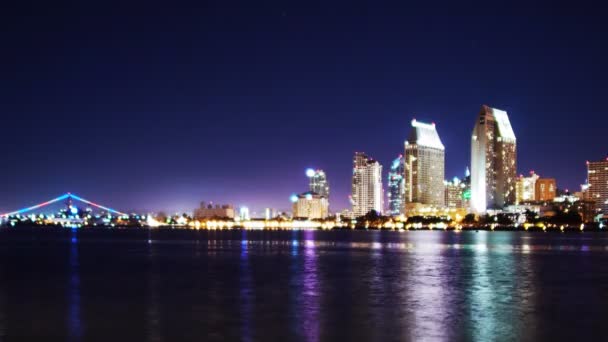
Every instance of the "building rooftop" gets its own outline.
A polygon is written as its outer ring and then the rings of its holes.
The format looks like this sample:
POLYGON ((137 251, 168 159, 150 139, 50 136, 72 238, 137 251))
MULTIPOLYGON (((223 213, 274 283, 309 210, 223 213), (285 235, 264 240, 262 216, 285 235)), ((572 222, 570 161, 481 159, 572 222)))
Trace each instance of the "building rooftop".
POLYGON ((325 198, 325 196, 323 196, 315 192, 309 191, 296 195, 299 197, 297 198, 306 198, 310 199, 315 198, 325 198))
POLYGON ((508 141, 515 142, 516 138, 506 111, 498 110, 500 109, 491 108, 495 121, 496 119, 498 129, 500 136, 503 140, 508 141))
POLYGON ((420 122, 414 119, 411 124, 412 124, 412 129, 406 143, 411 144, 416 144, 420 146, 423 146, 437 149, 444 150, 445 148, 440 139, 434 123, 430 124, 420 122))

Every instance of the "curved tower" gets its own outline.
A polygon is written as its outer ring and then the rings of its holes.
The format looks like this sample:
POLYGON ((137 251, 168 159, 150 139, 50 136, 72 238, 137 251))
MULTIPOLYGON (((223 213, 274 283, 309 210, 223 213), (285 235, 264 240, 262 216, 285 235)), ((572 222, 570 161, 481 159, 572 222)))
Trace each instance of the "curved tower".
POLYGON ((516 138, 506 112, 498 109, 483 105, 477 120, 472 134, 471 155, 471 208, 473 212, 482 213, 489 209, 501 209, 507 205, 516 203, 516 138))

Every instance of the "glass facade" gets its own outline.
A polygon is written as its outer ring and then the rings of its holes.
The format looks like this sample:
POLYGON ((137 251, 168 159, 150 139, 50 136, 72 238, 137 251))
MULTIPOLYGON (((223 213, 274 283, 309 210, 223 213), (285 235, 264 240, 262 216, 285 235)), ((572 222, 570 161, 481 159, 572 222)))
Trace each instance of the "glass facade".
POLYGON ((405 186, 405 170, 404 159, 402 155, 401 155, 393 161, 388 174, 388 215, 397 215, 404 214, 405 186))

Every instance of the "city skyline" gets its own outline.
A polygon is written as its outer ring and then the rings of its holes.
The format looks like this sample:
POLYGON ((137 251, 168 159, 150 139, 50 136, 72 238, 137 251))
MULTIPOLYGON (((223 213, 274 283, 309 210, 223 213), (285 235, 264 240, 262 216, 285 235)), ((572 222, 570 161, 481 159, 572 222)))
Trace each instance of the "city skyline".
MULTIPOLYGON (((422 139, 428 145, 440 150, 442 154, 441 159, 445 158, 444 151, 445 149, 439 137, 435 128, 435 122, 428 124, 413 119, 411 122, 411 129, 408 138, 404 140, 406 148, 406 156, 407 152, 408 143, 417 149, 416 140, 422 139)), ((309 179, 309 189, 314 192, 318 188, 327 199, 329 191, 329 181, 324 171, 320 169, 311 168, 307 168, 304 173, 309 179)), ((383 177, 386 172, 387 180, 385 183, 380 176, 383 195, 381 206, 390 213, 390 199, 387 192, 390 191, 390 183, 389 181, 391 169, 382 172, 382 167, 380 163, 380 173, 383 177)), ((497 113, 502 115, 503 121, 502 125, 507 125, 511 135, 512 131, 511 124, 507 115, 504 111, 493 108, 486 105, 482 105, 482 117, 485 110, 491 114, 485 114, 491 116, 497 113)), ((265 211, 268 207, 266 203, 259 203, 253 206, 246 204, 237 205, 237 207, 256 213, 258 216, 265 211)), ((519 186, 518 181, 522 175, 515 177, 513 183, 513 194, 512 192, 513 201, 509 204, 516 204, 519 200, 516 196, 518 191, 517 186, 519 186)), ((177 210, 174 212, 195 213, 198 207, 191 208, 185 207, 177 210)), ((336 213, 345 209, 353 209, 352 201, 352 189, 351 187, 350 206, 342 207, 331 212, 336 213)), ((287 205, 282 204, 278 206, 279 210, 283 210, 288 211, 291 203, 285 201, 287 205)), ((405 204, 408 199, 407 189, 408 187, 406 183, 405 188, 405 204)), ((161 208, 157 208, 151 211, 164 211, 167 209, 161 208)), ((405 178, 408 177, 407 167, 405 167, 405 178)), ((449 177, 444 174, 442 183, 449 177)), ((292 193, 289 199, 292 203, 294 194, 292 193)), ((228 200, 227 203, 233 206, 233 201, 228 200)), ((516 168, 514 174, 518 174, 520 170, 516 168)), ((571 192, 577 192, 580 188, 577 188, 571 192)), ((441 197, 444 196, 442 185, 441 197)), ((583 187, 585 182, 581 182, 580 186, 583 187)), ((535 175, 534 171, 530 171, 531 175, 535 175)), ((496 129, 500 126, 497 122, 496 129)), ((370 158, 374 162, 378 162, 374 159, 370 158)), ((474 213, 476 209, 471 208, 474 213)), ((441 206, 441 204, 436 203, 436 205, 441 206)), ((400 158, 405 159, 401 155, 400 158)), ((393 164, 397 160, 393 160, 393 164)), ((467 172, 469 166, 467 164, 467 172)), ((558 189, 554 189, 553 193, 558 189)), ((202 199, 205 201, 210 199, 202 199)), ((414 158, 416 161, 418 158, 414 158)), ((585 163, 588 165, 588 161, 585 163)), ((443 164, 441 169, 443 170, 443 164)))
POLYGON ((2 47, 0 64, 0 341, 307 341, 608 341, 608 237, 608 146, 606 142, 608 23, 601 4, 535 1, 518 4, 506 1, 287 1, 283 0, 89 1, 7 1, 0 12, 2 47))
MULTIPOLYGON (((414 136, 414 139, 420 139, 417 135, 422 133, 416 132, 418 130, 426 128, 434 134, 434 136, 428 135, 426 141, 431 142, 435 137, 438 144, 440 144, 436 147, 442 149, 442 154, 444 149, 435 129, 435 122, 428 124, 420 122, 414 119, 410 122, 412 127, 408 138, 404 140, 407 148, 408 141, 414 136)), ((305 170, 305 174, 309 179, 309 186, 311 192, 314 187, 326 187, 328 193, 329 191, 329 184, 330 182, 324 171, 318 168, 310 168, 310 167, 305 170), (316 185, 314 184, 316 179, 321 179, 321 183, 316 185)), ((254 206, 247 203, 236 204, 237 207, 246 208, 258 214, 262 213, 268 207, 267 203, 256 203, 254 206)), ((283 208, 278 210, 289 210, 292 203, 290 203, 291 197, 282 200, 285 204, 280 204, 276 207, 283 208)), ((496 111, 504 114, 509 126, 511 125, 507 116, 506 112, 489 107, 486 105, 482 105, 482 112, 483 114, 484 108, 491 111, 496 111)), ((196 204, 193 208, 187 207, 178 208, 175 212, 190 212, 194 213, 197 209, 196 204)), ((384 193, 384 197, 387 197, 389 186, 388 177, 386 182, 382 181, 382 186, 387 188, 383 188, 384 193)), ((382 206, 389 210, 389 198, 383 198, 382 206)), ((352 204, 334 210, 331 212, 338 212, 344 209, 352 209, 352 204)), ((167 208, 155 208, 153 209, 145 209, 149 211, 165 211, 167 208)), ((585 181, 581 181, 578 188, 575 188, 572 192, 580 191, 580 186, 583 186, 586 180, 585 181)), ((389 176, 390 169, 382 171, 381 172, 383 176, 389 176)), ((514 191, 512 198, 514 198, 513 205, 517 202, 514 191)), ((515 192, 516 188, 515 183, 518 179, 516 176, 513 186, 515 192)), ((235 201, 228 200, 224 201, 233 205, 235 201)), ((444 179, 449 179, 450 175, 444 174, 444 179)), ((514 174, 518 174, 520 170, 516 169, 514 174)), ((407 183, 406 185, 406 203, 407 201, 407 183)), ((207 198, 202 198, 203 201, 210 200, 207 198)), ((446 158, 443 154, 441 158, 446 158)), ((471 165, 466 165, 467 169, 471 165)), ((405 175, 407 179, 407 169, 405 175)), ((443 188, 442 190, 441 196, 443 196, 443 188)), ((352 195, 352 188, 350 195, 352 195)), ((565 189, 560 187, 559 189, 565 189)), ((293 192, 291 194, 293 197, 293 192)), ((30 202, 35 202, 35 200, 30 202)))
MULTIPOLYGON (((585 160, 601 160, 607 153, 601 142, 605 120, 604 91, 599 82, 608 74, 608 68, 597 56, 605 56, 601 30, 596 30, 592 15, 583 13, 571 15, 567 25, 535 8, 518 10, 460 6, 453 11, 468 16, 447 15, 428 8, 372 8, 354 1, 347 9, 333 4, 325 8, 303 8, 283 3, 262 8, 218 6, 205 9, 171 9, 171 17, 158 24, 165 12, 152 6, 142 13, 136 5, 126 4, 122 11, 89 11, 77 6, 42 4, 36 10, 18 6, 1 14, 12 35, 6 41, 7 54, 2 56, 1 126, 0 145, 4 151, 0 173, 0 209, 5 212, 73 190, 125 210, 194 210, 202 199, 247 206, 258 212, 267 207, 289 209, 289 195, 303 190, 302 170, 310 167, 324 169, 330 177, 332 210, 349 208, 351 161, 354 151, 365 151, 387 166, 401 152, 411 119, 437 123, 446 149, 445 179, 460 176, 469 163, 470 122, 482 103, 507 111, 518 137, 518 173, 532 169, 556 179, 559 187, 576 191, 586 178, 585 160)), ((569 8, 551 5, 551 14, 571 14, 569 8)))

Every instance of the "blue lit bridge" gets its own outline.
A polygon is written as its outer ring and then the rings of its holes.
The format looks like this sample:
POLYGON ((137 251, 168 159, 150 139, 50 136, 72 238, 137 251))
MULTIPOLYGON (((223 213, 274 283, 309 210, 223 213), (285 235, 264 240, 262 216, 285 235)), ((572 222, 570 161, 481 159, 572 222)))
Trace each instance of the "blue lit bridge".
POLYGON ((68 192, 60 196, 50 200, 28 207, 17 210, 11 212, 0 214, 0 219, 4 219, 8 218, 12 216, 25 214, 33 211, 37 209, 43 208, 53 204, 61 201, 66 200, 70 203, 74 200, 106 211, 110 213, 115 214, 121 216, 126 216, 127 214, 111 208, 102 205, 85 199, 81 197, 74 194, 68 192))

